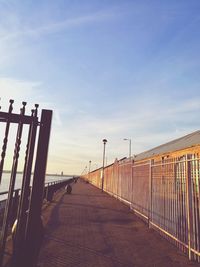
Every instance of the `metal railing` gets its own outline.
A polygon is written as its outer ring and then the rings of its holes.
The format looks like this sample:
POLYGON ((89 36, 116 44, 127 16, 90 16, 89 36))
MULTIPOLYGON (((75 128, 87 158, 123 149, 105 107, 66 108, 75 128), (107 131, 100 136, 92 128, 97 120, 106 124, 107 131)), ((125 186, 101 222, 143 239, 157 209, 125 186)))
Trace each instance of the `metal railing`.
MULTIPOLYGON (((189 258, 200 262, 200 160, 197 154, 190 154, 177 157, 158 160, 148 160, 141 162, 134 162, 130 159, 122 162, 117 161, 105 169, 104 178, 104 191, 105 191, 129 205, 135 212, 138 215, 148 223, 148 225, 156 230, 163 236, 175 244, 179 249, 188 254, 189 258)), ((89 182, 101 189, 101 170, 90 172, 90 176, 89 182)), ((88 179, 88 174, 85 178, 88 179)))
MULTIPOLYGON (((54 191, 57 190, 56 188, 57 188, 61 187, 60 188, 66 185, 70 181, 71 183, 74 179, 75 178, 71 178, 69 179, 57 180, 49 182, 45 182, 44 191, 43 199, 44 197, 44 199, 48 199, 48 191, 50 187, 54 188, 54 191)), ((3 191, 5 192, 0 192, 0 196, 7 195, 9 191, 3 191)), ((6 196, 5 199, 1 200, 0 201, 0 208, 1 210, 2 202, 6 202, 7 198, 6 196)), ((14 193, 20 192, 21 190, 21 188, 18 188, 14 190, 14 193)))

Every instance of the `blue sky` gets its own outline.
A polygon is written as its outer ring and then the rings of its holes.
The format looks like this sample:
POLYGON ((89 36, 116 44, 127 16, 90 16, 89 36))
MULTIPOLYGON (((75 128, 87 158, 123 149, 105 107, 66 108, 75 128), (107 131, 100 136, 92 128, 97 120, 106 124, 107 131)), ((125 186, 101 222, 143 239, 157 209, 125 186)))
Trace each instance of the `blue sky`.
POLYGON ((80 173, 91 159, 93 168, 102 166, 103 138, 108 139, 107 148, 107 163, 111 163, 116 158, 120 158, 128 155, 128 142, 122 138, 132 138, 132 154, 139 153, 151 148, 199 129, 200 93, 200 4, 199 0, 160 0, 116 1, 90 0, 36 1, 0 0, 0 90, 2 110, 6 110, 8 99, 15 98, 16 113, 22 100, 27 101, 30 110, 34 103, 39 103, 42 109, 53 109, 54 113, 49 154, 48 172, 80 173))

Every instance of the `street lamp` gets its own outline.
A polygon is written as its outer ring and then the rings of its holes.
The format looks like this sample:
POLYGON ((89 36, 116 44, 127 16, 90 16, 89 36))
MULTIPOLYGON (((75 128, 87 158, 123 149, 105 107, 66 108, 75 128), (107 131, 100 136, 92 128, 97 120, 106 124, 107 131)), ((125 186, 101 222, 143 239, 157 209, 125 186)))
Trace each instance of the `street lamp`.
POLYGON ((90 180, 90 173, 91 163, 91 159, 89 162, 88 177, 89 182, 90 180))
POLYGON ((103 146, 104 144, 103 149, 103 160, 102 175, 102 191, 103 193, 104 183, 104 172, 105 158, 105 148, 107 141, 106 139, 103 139, 103 146))
POLYGON ((122 140, 129 141, 129 156, 131 159, 131 139, 124 138, 124 139, 122 140))

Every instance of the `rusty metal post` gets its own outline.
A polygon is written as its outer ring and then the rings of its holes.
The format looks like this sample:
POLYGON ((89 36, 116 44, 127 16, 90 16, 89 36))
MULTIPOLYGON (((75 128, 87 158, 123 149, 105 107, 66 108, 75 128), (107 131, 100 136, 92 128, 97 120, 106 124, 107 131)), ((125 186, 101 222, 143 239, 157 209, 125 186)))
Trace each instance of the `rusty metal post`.
POLYGON ((39 135, 37 152, 34 173, 32 191, 27 223, 26 230, 25 248, 23 261, 21 266, 25 266, 34 267, 36 266, 41 242, 42 238, 42 232, 41 211, 43 199, 43 193, 45 177, 47 160, 49 142, 51 125, 52 117, 52 110, 42 110, 39 135))

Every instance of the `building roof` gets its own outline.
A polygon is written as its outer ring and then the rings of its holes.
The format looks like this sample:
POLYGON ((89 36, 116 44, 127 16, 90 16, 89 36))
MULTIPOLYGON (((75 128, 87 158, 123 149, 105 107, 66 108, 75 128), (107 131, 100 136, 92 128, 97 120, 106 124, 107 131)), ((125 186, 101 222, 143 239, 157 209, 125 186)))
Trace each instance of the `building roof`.
POLYGON ((182 137, 161 145, 149 150, 136 155, 134 159, 136 161, 145 159, 149 158, 162 154, 180 150, 188 148, 196 145, 200 145, 200 130, 194 132, 182 137))

